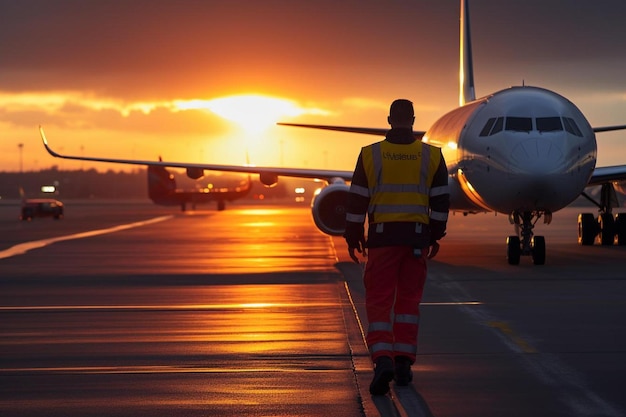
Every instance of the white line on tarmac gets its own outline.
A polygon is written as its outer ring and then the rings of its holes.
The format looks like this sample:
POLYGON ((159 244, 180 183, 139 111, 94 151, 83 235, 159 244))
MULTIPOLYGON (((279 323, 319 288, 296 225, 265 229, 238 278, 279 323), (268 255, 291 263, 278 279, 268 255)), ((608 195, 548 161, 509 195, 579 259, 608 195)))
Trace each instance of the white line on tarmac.
POLYGON ((0 259, 3 259, 24 254, 31 250, 40 248, 59 242, 69 240, 85 238, 124 230, 147 225, 167 220, 173 217, 173 215, 167 215, 143 221, 116 226, 109 228, 96 230, 69 235, 18 244, 0 252, 0 259))

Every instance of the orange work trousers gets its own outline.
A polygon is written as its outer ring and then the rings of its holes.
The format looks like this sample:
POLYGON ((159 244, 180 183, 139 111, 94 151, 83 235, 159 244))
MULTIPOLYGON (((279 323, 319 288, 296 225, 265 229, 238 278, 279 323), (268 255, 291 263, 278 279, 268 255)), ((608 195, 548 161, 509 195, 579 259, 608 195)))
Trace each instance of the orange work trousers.
POLYGON ((366 292, 366 307, 368 322, 367 343, 373 361, 382 356, 388 356, 392 358, 399 356, 408 357, 413 364, 416 360, 420 313, 419 308, 423 293, 427 272, 426 258, 424 254, 416 257, 411 246, 389 246, 391 247, 370 248, 364 275, 364 281, 366 292))

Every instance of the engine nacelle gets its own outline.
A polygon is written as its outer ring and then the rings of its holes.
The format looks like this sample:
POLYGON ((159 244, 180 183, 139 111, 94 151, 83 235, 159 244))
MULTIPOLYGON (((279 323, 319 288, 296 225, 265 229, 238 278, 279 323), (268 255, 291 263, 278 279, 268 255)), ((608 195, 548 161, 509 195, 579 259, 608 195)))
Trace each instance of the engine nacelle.
POLYGON ((334 236, 341 236, 345 231, 346 223, 345 219, 348 195, 350 187, 346 184, 342 182, 332 184, 319 190, 314 196, 311 204, 313 219, 317 227, 324 233, 334 236))
POLYGON ((202 178, 204 175, 204 170, 200 168, 187 167, 189 168, 186 168, 186 175, 190 178, 196 180, 202 178))
POLYGON ((275 187, 278 181, 278 175, 277 175, 273 173, 261 172, 259 175, 260 182, 267 187, 275 187))

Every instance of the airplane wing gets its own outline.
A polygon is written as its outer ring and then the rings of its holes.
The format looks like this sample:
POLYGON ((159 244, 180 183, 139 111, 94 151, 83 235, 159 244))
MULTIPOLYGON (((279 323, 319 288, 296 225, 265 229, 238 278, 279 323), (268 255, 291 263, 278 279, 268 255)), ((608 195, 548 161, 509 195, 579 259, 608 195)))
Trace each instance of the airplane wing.
MULTIPOLYGON (((358 127, 336 126, 309 124, 281 123, 276 124, 283 126, 299 127, 315 129, 335 131, 362 134, 384 136, 389 130, 389 128, 374 128, 358 127)), ((426 131, 413 131, 414 136, 417 140, 421 140, 426 131)))
POLYGON ((619 166, 596 167, 593 172, 591 177, 588 183, 588 186, 596 185, 600 185, 604 183, 618 181, 626 180, 626 165, 617 165, 619 166))
MULTIPOLYGON (((620 181, 626 180, 626 165, 617 165, 619 166, 596 167, 593 172, 588 184, 588 186, 599 185, 609 182, 620 181)), ((620 130, 626 130, 626 125, 614 125, 615 126, 592 127, 593 131, 597 133, 602 132, 606 132, 620 130)))
POLYGON ((51 149, 42 127, 40 125, 40 134, 46 149, 53 157, 66 159, 99 162, 117 163, 124 164, 150 166, 157 166, 188 169, 195 170, 209 170, 229 172, 257 174, 263 174, 273 176, 284 176, 324 180, 330 182, 338 178, 348 181, 351 180, 353 172, 349 171, 310 169, 275 167, 260 167, 249 165, 229 165, 207 164, 179 162, 155 161, 108 158, 90 157, 63 155, 58 153, 51 149))
POLYGON ((599 132, 605 132, 619 130, 626 130, 626 125, 615 125, 617 126, 612 126, 594 127, 592 128, 594 132, 598 133, 599 132))

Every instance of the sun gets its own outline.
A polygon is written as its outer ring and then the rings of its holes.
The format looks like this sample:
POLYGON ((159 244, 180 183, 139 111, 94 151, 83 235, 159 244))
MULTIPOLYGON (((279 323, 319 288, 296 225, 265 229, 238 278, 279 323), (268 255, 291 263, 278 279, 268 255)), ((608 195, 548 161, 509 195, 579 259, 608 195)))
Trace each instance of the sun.
POLYGON ((300 107, 294 101, 270 96, 251 94, 246 95, 237 95, 229 96, 208 100, 193 100, 176 102, 176 106, 179 110, 204 109, 209 111, 235 123, 245 130, 250 133, 258 133, 276 124, 281 118, 288 117, 295 117, 306 113, 309 111, 300 107))

